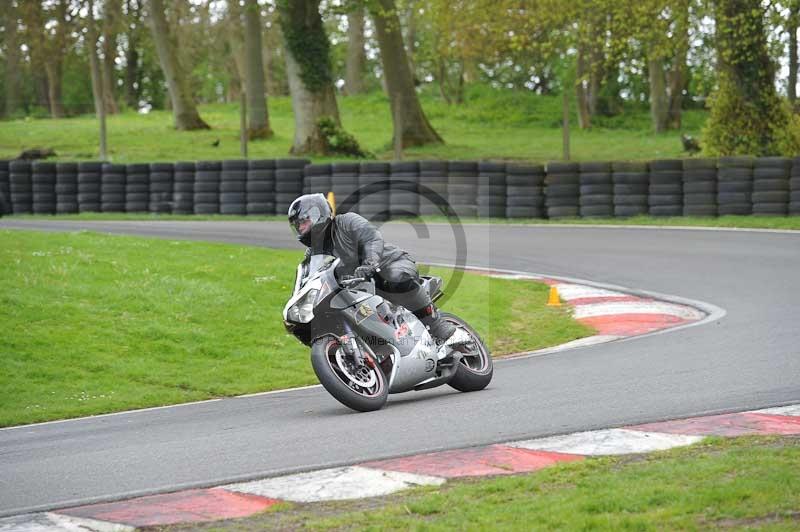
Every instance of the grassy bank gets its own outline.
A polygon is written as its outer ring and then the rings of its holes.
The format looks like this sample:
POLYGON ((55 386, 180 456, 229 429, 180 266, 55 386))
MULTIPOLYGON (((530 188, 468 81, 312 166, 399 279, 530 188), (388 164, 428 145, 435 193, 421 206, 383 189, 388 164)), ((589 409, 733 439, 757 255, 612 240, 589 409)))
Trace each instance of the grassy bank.
MULTIPOLYGON (((579 225, 620 225, 643 226, 693 227, 754 228, 763 229, 800 230, 800 216, 740 216, 730 215, 718 217, 662 217, 640 216, 628 218, 587 218, 543 219, 461 218, 460 222, 468 224, 475 223, 544 225, 562 224, 579 225)), ((36 220, 111 221, 115 220, 130 221, 285 221, 286 217, 281 215, 269 216, 190 215, 131 214, 123 213, 83 213, 83 214, 51 216, 47 215, 26 215, 6 216, 10 219, 21 220, 36 220)), ((432 216, 407 221, 431 222, 438 223, 448 222, 448 218, 432 216)))
POLYGON ((729 439, 710 439, 690 447, 652 454, 594 459, 557 466, 531 474, 497 478, 453 481, 440 488, 423 488, 384 498, 350 502, 293 505, 251 518, 169 530, 207 530, 230 531, 259 530, 442 530, 716 530, 726 528, 741 529, 796 530, 800 521, 800 476, 796 473, 800 460, 800 437, 742 437, 729 439))
MULTIPOLYGON (((449 106, 430 91, 421 95, 422 105, 432 123, 447 144, 408 149, 406 158, 447 159, 495 159, 540 161, 560 159, 562 154, 561 117, 561 98, 514 91, 498 91, 473 86, 463 105, 449 106)), ((239 109, 237 104, 213 104, 200 106, 200 114, 212 127, 211 131, 179 132, 172 128, 172 114, 167 111, 154 111, 146 115, 130 112, 107 117, 109 157, 118 163, 239 158, 239 109)), ((640 109, 612 119, 597 118, 597 127, 584 131, 573 128, 571 143, 572 157, 576 160, 613 160, 646 159, 683 156, 679 131, 653 135, 647 109, 640 109)), ((51 147, 58 153, 58 160, 92 160, 98 155, 97 122, 92 115, 66 119, 29 119, 5 121, 0 128, 0 158, 13 158, 23 149, 34 147, 51 147)), ((381 92, 366 95, 338 98, 343 126, 358 139, 362 146, 382 159, 392 159, 392 125, 388 100, 381 92)), ((294 123, 288 96, 269 99, 270 118, 275 134, 273 138, 250 143, 250 158, 286 158, 292 142, 294 123)), ((697 136, 705 119, 704 111, 685 111, 684 131, 697 136)))
MULTIPOLYGON (((295 268, 302 253, 231 245, 112 236, 84 232, 56 234, 22 231, 0 231, 0 357, 0 426, 4 426, 256 392, 315 383, 306 348, 283 330, 281 311, 291 291, 295 268)), ((496 354, 546 347, 591 334, 590 330, 571 319, 563 309, 546 308, 547 287, 539 284, 466 275, 444 307, 464 317, 484 336, 496 354)), ((446 278, 453 273, 436 270, 446 278)))

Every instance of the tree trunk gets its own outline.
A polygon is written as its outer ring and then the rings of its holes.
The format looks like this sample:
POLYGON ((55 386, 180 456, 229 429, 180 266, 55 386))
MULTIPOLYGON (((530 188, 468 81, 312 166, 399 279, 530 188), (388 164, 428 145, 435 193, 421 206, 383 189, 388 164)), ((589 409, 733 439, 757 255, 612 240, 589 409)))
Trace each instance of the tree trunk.
POLYGON ((788 98, 791 102, 795 102, 797 98, 798 64, 798 25, 800 25, 800 1, 796 0, 792 6, 787 26, 789 42, 789 69, 787 93, 788 98))
POLYGON ((125 60, 126 64, 125 68, 124 89, 126 106, 137 111, 139 107, 139 102, 141 91, 141 86, 139 56, 138 45, 139 47, 139 22, 141 19, 141 4, 136 0, 126 0, 126 6, 127 48, 125 54, 125 60))
POLYGON ((666 130, 669 116, 669 105, 666 88, 666 79, 664 69, 664 58, 654 55, 648 59, 648 69, 650 96, 650 106, 652 123, 655 132, 659 133, 666 130))
POLYGON ((382 62, 387 88, 389 94, 393 119, 399 116, 402 124, 402 146, 407 147, 444 142, 430 124, 422 109, 418 99, 403 42, 397 11, 393 0, 376 0, 371 6, 382 62))
POLYGON ((106 0, 103 7, 103 41, 102 45, 103 59, 102 63, 103 71, 103 91, 106 110, 107 114, 118 114, 119 110, 115 97, 116 91, 116 84, 115 61, 117 54, 117 38, 121 15, 121 5, 120 0, 106 0))
POLYGON ((46 61, 45 67, 48 81, 48 95, 51 117, 54 118, 63 118, 65 114, 62 101, 62 69, 61 60, 46 61))
POLYGON ((689 0, 684 0, 679 4, 679 9, 676 13, 676 20, 675 39, 677 39, 675 55, 672 62, 672 66, 668 74, 669 100, 668 127, 674 129, 681 129, 683 96, 683 92, 687 82, 686 67, 689 44, 689 0))
POLYGON ((364 28, 364 14, 363 7, 360 6, 347 13, 348 27, 348 39, 346 61, 345 89, 345 94, 350 95, 360 94, 365 91, 364 78, 366 63, 365 41, 364 28))
POLYGON ((93 0, 88 0, 87 37, 87 50, 89 57, 90 69, 95 110, 96 115, 100 124, 100 136, 99 134, 100 145, 99 150, 101 159, 105 159, 107 154, 105 123, 105 108, 103 94, 102 74, 101 67, 97 52, 97 34, 94 17, 94 4, 93 0))
POLYGON ((18 14, 15 2, 8 2, 6 10, 5 28, 6 27, 4 38, 6 63, 5 77, 5 116, 12 116, 16 114, 18 110, 22 108, 21 93, 21 83, 20 54, 18 36, 18 14))
POLYGON ((281 10, 281 25, 286 43, 286 65, 295 123, 295 131, 293 145, 290 151, 294 155, 315 154, 325 154, 328 148, 318 125, 321 118, 331 118, 337 126, 341 125, 339 113, 332 80, 328 40, 319 10, 320 0, 296 0, 289 3, 278 3, 281 10), (315 44, 315 53, 310 55, 306 45, 309 41, 315 44))
POLYGON ((266 87, 264 77, 262 51, 261 28, 258 0, 246 0, 244 17, 245 21, 246 77, 246 87, 248 122, 248 138, 267 138, 273 135, 269 122, 267 103, 265 93, 266 87))
POLYGON ((165 76, 172 105, 175 129, 182 130, 211 129, 203 120, 198 113, 194 100, 189 80, 181 65, 177 55, 177 49, 174 43, 174 36, 167 25, 162 0, 150 0, 149 18, 150 28, 159 58, 160 63, 165 76))
POLYGON ((586 63, 583 50, 579 48, 576 59, 576 79, 575 83, 576 103, 579 129, 587 129, 591 127, 591 118, 588 100, 588 96, 584 78, 586 77, 587 73, 586 63))

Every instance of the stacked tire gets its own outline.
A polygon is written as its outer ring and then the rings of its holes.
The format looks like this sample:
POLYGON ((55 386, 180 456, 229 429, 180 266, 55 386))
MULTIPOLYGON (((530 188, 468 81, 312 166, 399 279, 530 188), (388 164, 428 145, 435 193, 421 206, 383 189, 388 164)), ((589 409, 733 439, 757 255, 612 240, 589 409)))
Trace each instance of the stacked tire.
POLYGON ((653 216, 681 216, 683 212, 683 164, 681 160, 655 160, 650 162, 649 191, 648 201, 649 205, 649 214, 653 216))
POLYGON ((612 175, 614 186, 614 217, 627 217, 648 214, 649 177, 647 164, 638 162, 613 162, 612 167, 612 175))
POLYGON ((78 200, 79 212, 101 212, 102 205, 101 200, 102 163, 98 162, 80 162, 78 165, 78 200))
POLYGON ((390 174, 390 163, 376 162, 365 162, 360 165, 358 182, 359 186, 359 201, 357 205, 358 213, 369 220, 383 220, 388 219, 390 192, 389 178, 390 174))
POLYGON ((174 166, 174 178, 173 197, 172 214, 189 215, 194 213, 194 204, 193 200, 195 175, 196 167, 194 162, 177 162, 174 166))
POLYGON ((309 164, 304 169, 304 183, 303 190, 304 194, 318 193, 326 194, 331 191, 331 164, 309 164))
POLYGON ((356 210, 359 199, 359 163, 354 163, 347 162, 343 163, 333 163, 331 166, 332 171, 331 184, 331 188, 335 196, 337 213, 345 213, 352 210, 356 210))
POLYGON ((149 212, 157 214, 166 214, 171 213, 172 209, 174 180, 174 166, 170 163, 152 163, 150 166, 150 185, 149 212))
POLYGON ((414 161, 397 161, 390 164, 391 181, 389 203, 391 217, 415 217, 419 215, 420 211, 419 183, 420 177, 420 170, 419 163, 414 161))
POLYGON ((11 205, 13 214, 29 214, 33 212, 33 191, 31 177, 31 163, 28 161, 18 160, 10 161, 9 168, 9 185, 11 205))
POLYGON ((800 215, 800 157, 795 157, 792 162, 792 167, 790 175, 790 200, 788 213, 791 215, 800 215))
POLYGON ((283 159, 276 161, 276 179, 275 183, 276 189, 276 204, 275 208, 277 214, 286 214, 290 205, 296 198, 302 194, 303 186, 303 169, 310 162, 304 159, 283 159))
POLYGON ((105 163, 102 168, 101 187, 101 210, 104 212, 125 212, 126 204, 126 169, 125 165, 105 163))
POLYGON ((752 215, 753 158, 747 157, 723 157, 718 160, 718 179, 717 202, 719 215, 752 215))
POLYGON ((543 218, 544 210, 544 199, 543 187, 545 176, 544 165, 506 165, 506 218, 543 218))
POLYGON ((195 182, 193 198, 193 204, 194 214, 219 214, 219 192, 221 168, 221 162, 217 161, 200 161, 196 163, 195 182))
POLYGON ((79 212, 78 197, 78 164, 73 162, 65 162, 56 164, 56 183, 55 187, 56 199, 56 212, 59 214, 71 214, 79 212))
POLYGON ((756 215, 779 216, 786 216, 788 213, 790 197, 790 177, 792 166, 792 160, 784 157, 763 157, 755 160, 753 174, 752 213, 756 215))
POLYGON ((448 214, 447 205, 447 184, 448 180, 447 173, 447 163, 443 161, 421 161, 419 164, 420 173, 419 184, 420 200, 420 215, 431 215, 444 216, 448 214))
POLYGON ((506 213, 507 190, 506 187, 506 165, 503 163, 479 162, 478 169, 477 208, 479 217, 483 217, 506 218, 506 213))
POLYGON ((9 161, 4 160, 0 162, 0 216, 4 214, 10 214, 11 212, 10 192, 9 169, 9 161))
POLYGON ((150 168, 148 164, 127 164, 126 169, 125 196, 125 211, 131 213, 145 213, 149 211, 150 193, 150 168))
POLYGON ((56 197, 55 188, 57 171, 55 163, 42 161, 35 161, 32 166, 32 211, 36 214, 54 214, 56 211, 56 197))
POLYGON ((246 192, 247 194, 247 215, 268 215, 275 214, 275 162, 272 160, 251 160, 248 164, 246 192))
POLYGON ((247 160, 227 160, 222 162, 220 181, 220 213, 228 215, 247 215, 246 200, 246 193, 248 162, 247 160))
POLYGON ((683 216, 716 216, 718 212, 717 203, 717 159, 686 159, 682 161, 683 171, 683 216))
POLYGON ((476 217, 478 213, 477 205, 478 189, 478 163, 466 161, 450 161, 448 164, 448 201, 454 213, 460 217, 476 217))
POLYGON ((580 180, 579 167, 577 163, 549 162, 547 166, 547 175, 545 179, 545 202, 548 218, 578 217, 580 210, 580 180))
POLYGON ((579 164, 580 180, 579 194, 580 216, 587 218, 610 218, 614 216, 614 188, 611 163, 607 162, 588 162, 579 164))

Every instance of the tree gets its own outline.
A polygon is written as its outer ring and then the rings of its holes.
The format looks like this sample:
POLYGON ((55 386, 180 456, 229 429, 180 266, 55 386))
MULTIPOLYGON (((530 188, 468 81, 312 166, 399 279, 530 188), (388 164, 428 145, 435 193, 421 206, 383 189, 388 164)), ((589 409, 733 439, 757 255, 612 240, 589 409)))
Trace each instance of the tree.
POLYGON ((140 59, 141 21, 141 0, 126 0, 125 8, 126 34, 127 46, 125 52, 124 96, 126 105, 132 109, 138 109, 142 90, 142 80, 140 59))
POLYGON ((175 128, 181 130, 210 129, 209 125, 200 117, 193 96, 189 79, 179 59, 174 34, 167 23, 162 0, 149 0, 149 23, 153 40, 156 46, 159 59, 166 81, 171 101, 175 128))
POLYGON ((417 146, 444 142, 429 122, 423 111, 418 98, 403 41, 400 23, 394 0, 375 0, 369 4, 380 49, 384 76, 391 104, 392 117, 395 125, 395 137, 393 141, 396 145, 398 133, 402 147, 417 146))
POLYGON ((787 95, 791 103, 797 100, 797 92, 796 88, 798 79, 798 26, 800 26, 800 0, 793 0, 791 3, 789 16, 787 22, 787 30, 789 43, 789 66, 787 95))
POLYGON ((18 38, 19 14, 15 0, 10 0, 6 6, 4 24, 4 39, 6 64, 5 73, 5 116, 14 116, 22 106, 22 92, 21 88, 22 80, 20 65, 20 44, 18 38))
POLYGON ((103 5, 102 46, 102 79, 104 100, 107 114, 116 114, 120 111, 115 97, 116 85, 115 60, 117 56, 117 39, 122 20, 122 5, 121 0, 105 0, 103 5))
POLYGON ((779 99, 774 85, 775 66, 768 54, 767 37, 764 28, 764 14, 761 5, 754 6, 751 0, 716 0, 715 9, 719 80, 718 87, 712 99, 710 114, 704 130, 704 148, 711 155, 731 155, 746 154, 758 156, 776 155, 785 149, 786 133, 789 122, 789 116, 779 99))
POLYGON ((269 122, 267 103, 265 92, 266 88, 263 64, 260 14, 257 0, 245 0, 245 23, 246 77, 246 87, 248 122, 248 135, 249 139, 260 138, 267 138, 273 135, 269 122))
POLYGON ((88 11, 86 25, 86 39, 85 44, 89 57, 92 86, 95 111, 100 124, 99 146, 100 144, 100 158, 105 159, 107 155, 106 136, 106 116, 103 92, 102 74, 101 67, 97 53, 97 42, 98 38, 94 12, 94 0, 87 0, 88 11))
POLYGON ((48 98, 51 117, 56 118, 63 118, 65 114, 62 98, 62 82, 64 57, 67 49, 68 17, 68 0, 59 0, 54 7, 54 15, 51 20, 53 24, 50 30, 46 29, 43 37, 43 45, 46 51, 46 56, 43 60, 48 84, 48 98))
POLYGON ((363 79, 365 73, 367 58, 366 59, 364 25, 364 10, 362 5, 353 5, 347 13, 347 34, 348 40, 347 45, 345 83, 344 88, 345 94, 349 95, 362 94, 365 90, 365 85, 363 79))

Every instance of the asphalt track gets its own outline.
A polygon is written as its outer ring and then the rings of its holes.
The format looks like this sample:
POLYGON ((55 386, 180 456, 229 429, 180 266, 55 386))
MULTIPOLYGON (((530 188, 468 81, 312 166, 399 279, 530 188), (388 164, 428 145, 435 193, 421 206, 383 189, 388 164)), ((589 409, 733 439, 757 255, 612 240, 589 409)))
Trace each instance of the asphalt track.
MULTIPOLYGON (((480 225, 465 225, 468 264, 572 277, 679 296, 712 303, 728 312, 722 319, 698 326, 628 341, 577 349, 552 355, 498 362, 492 386, 480 393, 462 394, 447 388, 392 396, 385 410, 366 414, 350 413, 319 387, 0 430, 0 516, 195 486, 203 486, 400 455, 713 413, 753 409, 800 402, 800 234, 740 231, 480 225)), ((55 222, 0 220, 0 226, 49 230, 87 229, 173 238, 213 240, 274 247, 297 247, 284 223, 228 222, 55 222)), ((447 225, 430 225, 422 231, 402 223, 383 226, 384 237, 412 250, 419 261, 452 263, 455 259, 453 232, 447 225)))

